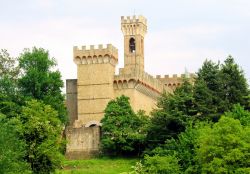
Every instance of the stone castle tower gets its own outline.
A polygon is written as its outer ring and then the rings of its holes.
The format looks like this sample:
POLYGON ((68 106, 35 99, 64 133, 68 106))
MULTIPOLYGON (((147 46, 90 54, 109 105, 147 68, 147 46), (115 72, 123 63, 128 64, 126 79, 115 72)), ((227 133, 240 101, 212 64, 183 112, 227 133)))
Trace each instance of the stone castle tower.
POLYGON ((144 72, 144 38, 147 31, 147 23, 146 19, 142 16, 139 16, 137 19, 134 15, 133 18, 128 17, 126 18, 122 17, 121 20, 121 27, 124 37, 124 66, 123 73, 126 74, 130 74, 134 72, 135 71, 139 71, 144 72))
POLYGON ((106 45, 98 45, 98 47, 91 45, 88 50, 85 45, 82 48, 74 47, 73 52, 73 59, 77 66, 77 79, 71 79, 66 81, 67 103, 67 107, 70 119, 70 124, 66 131, 66 136, 69 142, 67 146, 66 155, 67 157, 72 159, 85 157, 94 153, 98 152, 100 136, 100 121, 104 115, 104 110, 107 104, 110 100, 123 95, 129 96, 131 105, 136 112, 141 109, 149 113, 155 106, 157 99, 164 90, 170 92, 181 84, 181 80, 184 75, 170 77, 166 74, 163 78, 157 74, 156 78, 146 73, 144 69, 144 39, 147 32, 147 20, 142 16, 129 16, 125 17, 121 16, 121 27, 124 37, 124 68, 119 69, 119 74, 115 74, 115 68, 118 62, 118 50, 110 44, 106 45))

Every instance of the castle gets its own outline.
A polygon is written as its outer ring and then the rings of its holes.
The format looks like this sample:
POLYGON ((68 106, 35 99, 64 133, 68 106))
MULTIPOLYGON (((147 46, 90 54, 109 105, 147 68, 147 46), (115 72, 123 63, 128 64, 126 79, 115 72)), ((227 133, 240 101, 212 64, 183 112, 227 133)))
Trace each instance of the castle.
POLYGON ((145 17, 141 16, 123 17, 122 15, 121 20, 121 27, 124 37, 124 68, 119 68, 119 74, 115 74, 115 68, 118 62, 118 50, 110 44, 105 46, 101 45, 97 47, 91 45, 88 50, 85 45, 81 48, 75 47, 73 49, 73 59, 77 67, 77 79, 71 79, 66 81, 66 100, 68 112, 69 112, 70 124, 67 128, 66 135, 68 142, 66 150, 66 156, 71 159, 82 158, 98 152, 100 136, 100 121, 104 115, 104 109, 110 100, 122 95, 129 96, 132 108, 136 111, 141 109, 149 113, 155 106, 157 99, 164 90, 170 92, 181 84, 184 74, 178 77, 177 75, 173 75, 173 77, 166 75, 162 77, 158 75, 154 77, 146 73, 144 69, 144 39, 147 32, 147 21, 145 17))

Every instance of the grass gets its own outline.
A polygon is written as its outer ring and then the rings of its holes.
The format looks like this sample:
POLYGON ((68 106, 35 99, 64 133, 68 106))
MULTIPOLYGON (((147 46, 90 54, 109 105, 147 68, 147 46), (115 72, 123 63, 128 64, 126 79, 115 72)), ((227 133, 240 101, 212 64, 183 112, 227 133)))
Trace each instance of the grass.
POLYGON ((77 160, 65 161, 62 170, 58 170, 57 169, 56 174, 117 174, 131 171, 132 169, 131 167, 135 165, 135 163, 140 160, 139 159, 129 158, 94 158, 96 159, 81 160, 77 160))

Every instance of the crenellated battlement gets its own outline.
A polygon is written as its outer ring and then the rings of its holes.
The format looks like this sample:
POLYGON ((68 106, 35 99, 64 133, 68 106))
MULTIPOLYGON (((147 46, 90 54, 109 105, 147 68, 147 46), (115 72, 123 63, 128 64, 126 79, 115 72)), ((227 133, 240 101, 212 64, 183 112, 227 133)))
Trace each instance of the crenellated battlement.
POLYGON ((143 23, 141 24, 147 25, 147 19, 141 15, 137 16, 133 15, 134 16, 121 16, 121 23, 124 24, 139 23, 143 23))
POLYGON ((130 74, 123 74, 115 75, 114 78, 114 83, 118 83, 119 84, 121 82, 127 82, 134 81, 141 84, 158 93, 162 93, 163 91, 164 90, 169 91, 164 85, 161 80, 155 78, 149 74, 145 72, 144 72, 135 71, 130 74))
POLYGON ((195 74, 191 73, 187 74, 179 74, 165 75, 164 76, 160 75, 156 75, 156 78, 159 79, 167 79, 165 80, 173 79, 178 78, 176 79, 182 78, 186 78, 184 77, 189 78, 194 78, 195 76, 195 74))
POLYGON ((118 49, 114 47, 114 46, 110 44, 104 45, 101 44, 97 46, 93 45, 90 45, 90 47, 88 49, 87 46, 83 46, 80 48, 79 48, 76 46, 73 47, 73 58, 75 63, 78 64, 82 64, 101 63, 105 63, 108 61, 112 61, 112 63, 116 64, 118 60, 118 49))
POLYGON ((189 82, 193 82, 195 77, 196 77, 196 75, 192 73, 188 73, 190 74, 178 74, 180 75, 174 74, 170 76, 171 75, 166 75, 162 76, 160 75, 156 75, 156 79, 160 80, 160 81, 165 84, 164 85, 169 87, 173 89, 177 88, 176 87, 181 85, 183 81, 183 78, 187 78, 191 81, 189 82))
POLYGON ((124 35, 135 35, 139 34, 143 36, 147 33, 147 19, 141 15, 137 16, 133 15, 135 16, 125 16, 127 17, 122 16, 121 19, 121 28, 124 35))

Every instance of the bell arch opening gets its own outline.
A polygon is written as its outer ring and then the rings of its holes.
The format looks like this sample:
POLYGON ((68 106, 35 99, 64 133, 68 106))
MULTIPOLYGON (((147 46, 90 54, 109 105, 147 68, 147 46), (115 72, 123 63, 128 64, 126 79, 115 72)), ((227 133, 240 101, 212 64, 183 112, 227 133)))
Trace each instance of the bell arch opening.
POLYGON ((135 51, 135 47, 136 49, 135 44, 135 39, 134 38, 130 38, 129 43, 129 49, 131 53, 134 53, 135 51))

